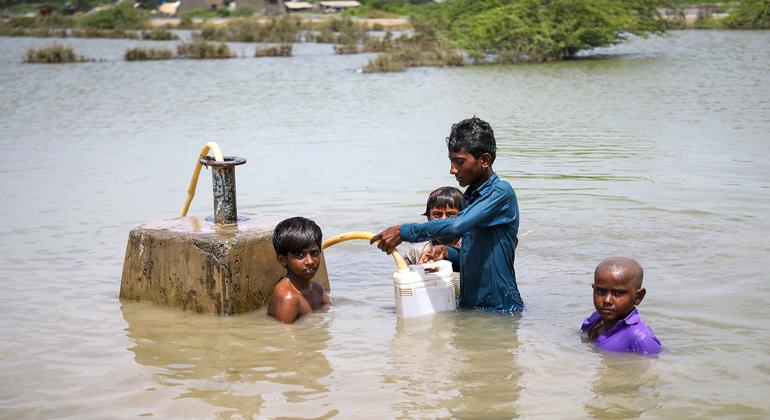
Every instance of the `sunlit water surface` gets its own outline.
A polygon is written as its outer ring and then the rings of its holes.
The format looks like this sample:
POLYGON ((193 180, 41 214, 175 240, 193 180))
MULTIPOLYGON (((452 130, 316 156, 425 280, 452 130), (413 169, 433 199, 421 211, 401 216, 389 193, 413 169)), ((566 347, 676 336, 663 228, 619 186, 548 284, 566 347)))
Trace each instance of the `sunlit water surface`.
MULTIPOLYGON (((67 39, 77 52, 103 61, 66 65, 27 65, 20 61, 27 48, 51 44, 51 39, 0 38, 0 145, 6 158, 0 168, 2 226, 0 230, 0 416, 7 418, 239 417, 358 418, 506 417, 599 418, 768 417, 770 388, 770 264, 770 32, 690 31, 593 52, 593 58, 554 64, 410 70, 404 73, 364 75, 357 71, 370 56, 335 56, 330 45, 296 44, 294 57, 199 61, 123 62, 124 49, 147 41, 67 39), (396 319, 391 281, 393 261, 364 243, 345 243, 326 252, 335 307, 288 326, 277 324, 262 312, 227 318, 179 312, 145 303, 122 302, 117 298, 128 231, 143 222, 174 217, 181 206, 195 157, 205 141, 217 140, 227 153, 249 159, 237 169, 239 209, 272 217, 303 215, 317 220, 327 236, 351 230, 375 231, 395 223, 419 221, 428 191, 452 184, 444 142, 451 123, 476 114, 493 124, 499 147, 494 170, 516 188, 522 213, 516 268, 527 310, 516 316, 469 312, 446 313, 410 323, 396 319), (645 267, 648 293, 639 311, 665 345, 659 359, 606 354, 581 341, 578 326, 592 308, 590 289, 593 267, 604 257, 620 254, 638 258, 645 267)), ((210 180, 205 172, 190 214, 211 214, 210 180)), ((254 45, 232 44, 240 54, 251 56, 254 45)))

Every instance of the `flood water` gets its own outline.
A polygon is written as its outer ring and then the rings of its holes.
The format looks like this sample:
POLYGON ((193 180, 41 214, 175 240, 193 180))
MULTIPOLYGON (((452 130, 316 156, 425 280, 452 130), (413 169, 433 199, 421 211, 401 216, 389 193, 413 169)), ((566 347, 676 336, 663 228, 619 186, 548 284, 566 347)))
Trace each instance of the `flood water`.
MULTIPOLYGON (((592 52, 590 59, 553 64, 410 70, 402 74, 359 74, 369 55, 335 56, 330 45, 295 44, 295 57, 196 61, 125 62, 120 58, 129 45, 174 43, 121 40, 67 39, 77 52, 103 61, 62 65, 31 65, 20 62, 27 48, 52 44, 50 39, 0 38, 0 145, 6 157, 0 167, 0 286, 0 418, 123 418, 141 416, 165 418, 499 418, 526 417, 767 418, 770 414, 770 264, 770 32, 686 31, 592 52), (218 141, 225 153, 249 159, 237 169, 239 210, 283 218, 298 215, 316 219, 327 237, 350 230, 377 231, 392 224, 420 221, 428 191, 452 184, 444 141, 452 123, 475 114, 491 122, 498 141, 497 173, 517 190, 521 213, 516 269, 526 310, 515 316, 462 311, 404 323, 396 317, 392 285, 393 260, 362 241, 337 245, 326 252, 334 308, 282 326, 261 312, 223 319, 117 299, 128 230, 144 222, 177 216, 197 154, 206 141, 218 141), (638 310, 665 346, 658 359, 604 353, 579 338, 579 325, 592 310, 590 285, 595 264, 609 255, 632 255, 644 265, 647 296, 638 310)), ((204 171, 190 214, 211 215, 210 176, 204 171)), ((255 46, 232 44, 238 52, 249 56, 255 46)))

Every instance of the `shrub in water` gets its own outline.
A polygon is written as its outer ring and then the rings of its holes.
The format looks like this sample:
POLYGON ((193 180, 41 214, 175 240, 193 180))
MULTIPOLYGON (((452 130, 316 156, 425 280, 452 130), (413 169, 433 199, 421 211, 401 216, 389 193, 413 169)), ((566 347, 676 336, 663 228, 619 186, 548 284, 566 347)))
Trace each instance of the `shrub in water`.
POLYGON ((195 41, 178 45, 177 49, 177 53, 181 56, 194 59, 205 59, 214 58, 218 59, 235 57, 227 45, 228 44, 222 43, 216 44, 203 41, 195 41))
POLYGON ((70 36, 81 38, 115 38, 138 39, 139 35, 135 32, 125 31, 121 29, 108 29, 88 28, 71 30, 70 36))
POLYGON ((28 50, 25 59, 26 63, 66 63, 88 61, 85 57, 76 54, 72 47, 60 44, 55 44, 48 47, 34 48, 28 50))
POLYGON ((155 30, 153 31, 142 31, 141 36, 143 40, 176 40, 180 38, 176 34, 171 32, 167 30, 155 30))
POLYGON ((355 54, 359 53, 358 46, 355 44, 345 44, 341 45, 334 45, 334 50, 336 54, 344 55, 345 54, 355 54))
POLYGON ((254 18, 236 18, 232 19, 223 25, 208 25, 202 29, 199 35, 202 39, 209 41, 254 42, 294 42, 299 39, 299 35, 302 29, 302 23, 300 19, 289 16, 274 18, 264 21, 254 18))
POLYGON ((171 50, 164 48, 155 48, 138 47, 134 48, 131 48, 127 50, 124 56, 126 61, 155 60, 165 60, 173 58, 174 54, 171 50))
POLYGON ((255 57, 288 57, 292 56, 293 46, 290 44, 281 44, 281 45, 265 48, 255 50, 255 57))

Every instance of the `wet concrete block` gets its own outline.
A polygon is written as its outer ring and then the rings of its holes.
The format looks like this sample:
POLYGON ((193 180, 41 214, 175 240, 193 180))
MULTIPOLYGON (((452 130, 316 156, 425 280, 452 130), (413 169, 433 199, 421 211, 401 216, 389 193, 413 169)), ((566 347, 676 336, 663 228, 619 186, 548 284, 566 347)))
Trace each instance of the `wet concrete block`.
MULTIPOLYGON (((274 285, 285 273, 285 269, 277 262, 272 244, 272 232, 278 221, 257 218, 252 215, 244 215, 250 219, 234 225, 220 226, 196 216, 192 216, 147 223, 132 229, 128 239, 121 282, 120 298, 126 299, 152 301, 158 304, 190 311, 230 315, 255 311, 265 305, 274 285)), ((315 278, 329 291, 329 285, 325 263, 322 256, 321 266, 315 278)))

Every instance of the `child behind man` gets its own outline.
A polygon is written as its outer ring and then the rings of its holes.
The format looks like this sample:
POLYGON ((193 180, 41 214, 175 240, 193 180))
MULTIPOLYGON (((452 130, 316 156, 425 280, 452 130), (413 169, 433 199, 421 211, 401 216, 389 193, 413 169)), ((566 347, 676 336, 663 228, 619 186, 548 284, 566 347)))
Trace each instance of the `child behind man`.
POLYGON ((614 257, 603 260, 595 269, 593 287, 593 300, 596 311, 584 320, 581 329, 590 341, 595 341, 600 348, 607 350, 655 354, 660 352, 661 344, 650 328, 642 321, 635 307, 640 304, 647 292, 642 286, 643 270, 640 264, 633 259, 624 257, 614 257))
POLYGON ((273 234, 273 244, 279 263, 287 269, 286 275, 277 282, 269 299, 267 314, 281 322, 286 323, 293 323, 296 319, 332 303, 322 285, 313 279, 320 265, 322 234, 320 227, 314 221, 301 217, 293 217, 280 222, 276 227, 273 234))
MULTIPOLYGON (((463 198, 462 193, 459 189, 452 187, 442 187, 435 190, 430 193, 426 204, 426 210, 423 214, 429 221, 456 217, 463 208, 463 198)), ((430 250, 432 246, 443 244, 439 241, 435 240, 431 240, 413 244, 408 250, 404 258, 409 265, 420 263, 420 257, 426 252, 430 250)), ((457 247, 459 244, 459 238, 442 245, 457 247)))

